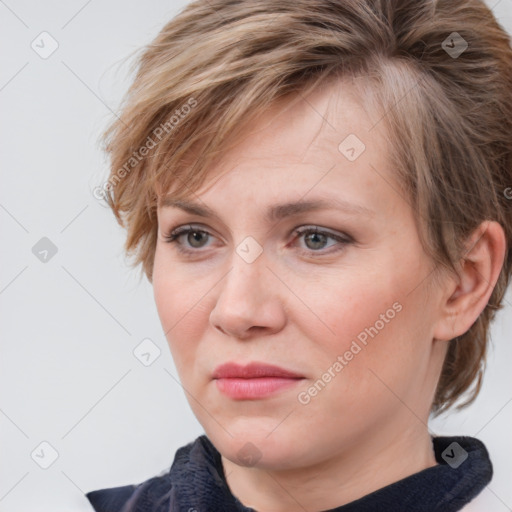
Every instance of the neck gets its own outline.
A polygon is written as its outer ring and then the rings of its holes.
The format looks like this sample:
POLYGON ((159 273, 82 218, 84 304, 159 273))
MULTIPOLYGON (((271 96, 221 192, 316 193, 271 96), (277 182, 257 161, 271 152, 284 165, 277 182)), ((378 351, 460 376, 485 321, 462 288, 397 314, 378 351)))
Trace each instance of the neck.
POLYGON ((336 454, 328 460, 324 460, 313 466, 297 468, 290 470, 265 470, 240 466, 222 456, 222 462, 227 482, 232 492, 243 504, 260 512, 295 512, 299 510, 327 510, 344 505, 406 477, 437 464, 433 450, 431 438, 425 425, 419 423, 416 429, 405 431, 396 430, 390 435, 382 430, 378 434, 374 434, 362 444, 336 454))

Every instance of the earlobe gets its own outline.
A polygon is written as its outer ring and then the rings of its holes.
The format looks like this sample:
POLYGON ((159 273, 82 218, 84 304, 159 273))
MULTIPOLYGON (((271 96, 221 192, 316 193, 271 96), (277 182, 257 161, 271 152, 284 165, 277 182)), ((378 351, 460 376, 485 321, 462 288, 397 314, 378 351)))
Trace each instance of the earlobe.
POLYGON ((442 305, 441 313, 434 332, 434 339, 447 341, 463 334, 468 331, 484 309, 488 302, 497 281, 503 265, 506 249, 506 238, 503 228, 497 221, 483 221, 473 233, 466 244, 466 253, 461 257, 459 274, 454 286, 453 277, 450 281, 447 296, 442 305))

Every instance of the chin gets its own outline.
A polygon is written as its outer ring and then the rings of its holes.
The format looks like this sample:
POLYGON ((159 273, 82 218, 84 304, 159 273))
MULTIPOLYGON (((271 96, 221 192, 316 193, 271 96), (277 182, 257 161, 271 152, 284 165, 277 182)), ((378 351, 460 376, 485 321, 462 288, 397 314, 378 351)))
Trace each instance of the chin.
POLYGON ((273 470, 288 469, 297 465, 298 448, 304 443, 295 440, 283 430, 280 435, 267 428, 254 428, 236 429, 227 428, 232 437, 226 432, 219 433, 219 429, 215 429, 215 433, 207 435, 219 452, 233 463, 242 466, 273 470))

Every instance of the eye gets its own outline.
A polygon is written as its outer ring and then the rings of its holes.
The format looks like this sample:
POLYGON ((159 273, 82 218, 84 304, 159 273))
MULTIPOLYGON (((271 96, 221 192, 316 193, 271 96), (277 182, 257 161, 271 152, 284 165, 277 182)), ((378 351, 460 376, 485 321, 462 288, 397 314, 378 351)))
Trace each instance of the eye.
MULTIPOLYGON (((326 244, 329 239, 333 240, 338 243, 333 243, 330 247, 338 245, 338 247, 333 251, 328 251, 327 254, 344 249, 345 245, 353 243, 353 239, 349 235, 332 233, 315 227, 308 226, 295 230, 295 235, 299 238, 304 236, 304 242, 307 248, 307 250, 300 249, 308 254, 315 253, 319 253, 321 249, 324 249, 326 244)), ((326 254, 323 250, 319 255, 326 254)))
POLYGON ((168 234, 164 236, 166 242, 176 244, 178 249, 180 252, 189 253, 195 252, 194 250, 190 250, 183 247, 183 243, 179 240, 186 235, 186 240, 192 248, 196 249, 201 248, 205 245, 202 242, 211 234, 206 231, 190 225, 188 226, 182 226, 173 230, 168 234))
MULTIPOLYGON (((326 231, 314 226, 308 226, 294 230, 296 238, 304 237, 306 249, 299 248, 300 251, 309 255, 319 256, 342 250, 346 245, 355 242, 348 234, 337 234, 326 231), (327 252, 322 250, 329 239, 336 242, 330 246, 339 246, 327 252)), ((172 230, 169 234, 164 235, 166 242, 176 244, 178 251, 188 254, 201 252, 198 250, 208 246, 204 243, 212 235, 207 231, 191 225, 187 226, 181 226, 172 230), (186 243, 179 239, 182 238, 186 239, 186 243)))

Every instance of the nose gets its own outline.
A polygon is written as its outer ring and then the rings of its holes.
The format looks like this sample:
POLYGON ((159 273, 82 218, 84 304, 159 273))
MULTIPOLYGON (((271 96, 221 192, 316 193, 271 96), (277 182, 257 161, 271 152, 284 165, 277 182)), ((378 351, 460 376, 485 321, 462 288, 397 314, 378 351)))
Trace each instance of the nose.
POLYGON ((236 254, 234 254, 231 268, 218 285, 218 295, 215 305, 210 314, 210 324, 225 335, 244 340, 277 332, 283 328, 286 322, 282 293, 282 283, 267 266, 265 258, 261 254, 253 263, 248 263, 236 254))

